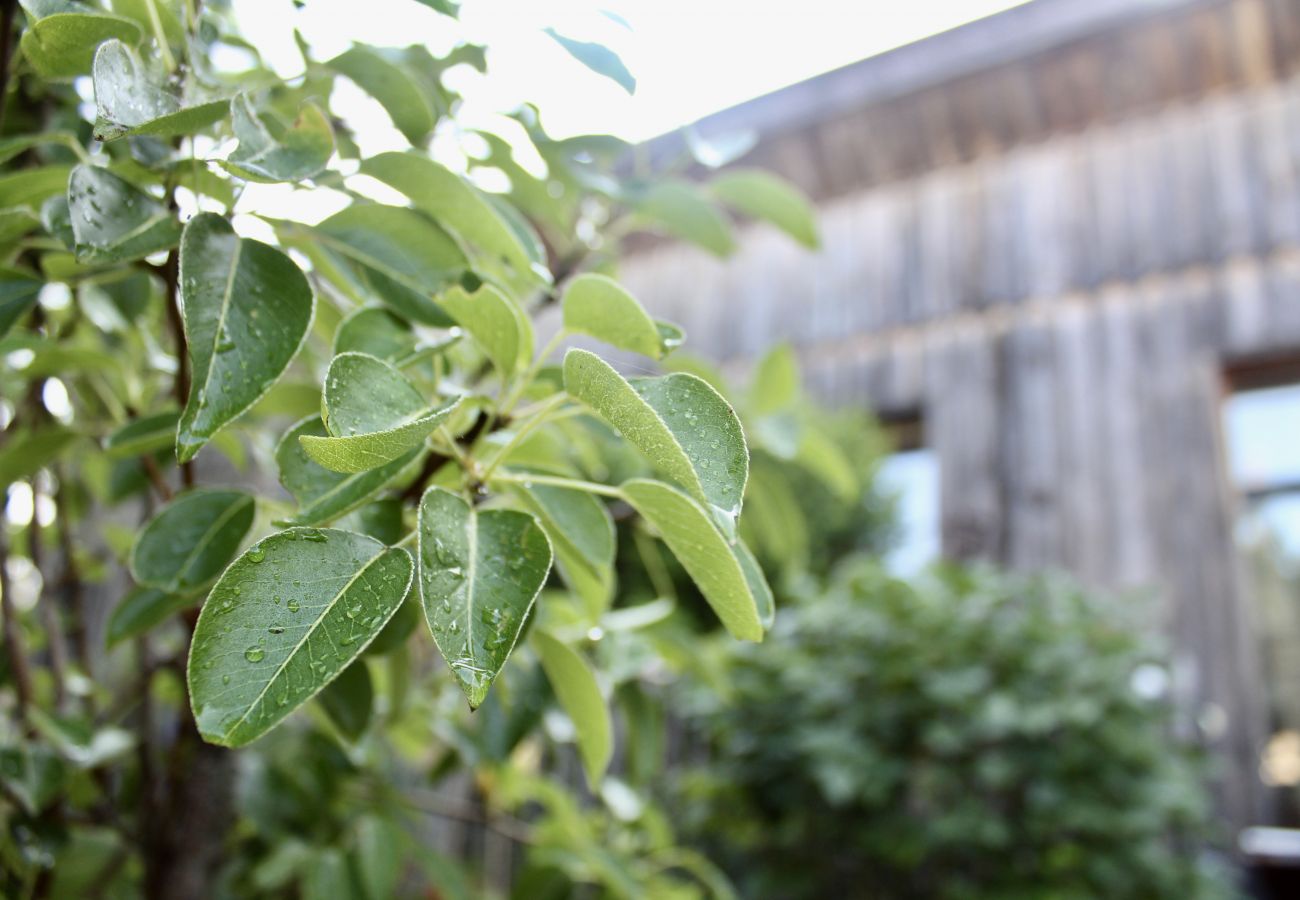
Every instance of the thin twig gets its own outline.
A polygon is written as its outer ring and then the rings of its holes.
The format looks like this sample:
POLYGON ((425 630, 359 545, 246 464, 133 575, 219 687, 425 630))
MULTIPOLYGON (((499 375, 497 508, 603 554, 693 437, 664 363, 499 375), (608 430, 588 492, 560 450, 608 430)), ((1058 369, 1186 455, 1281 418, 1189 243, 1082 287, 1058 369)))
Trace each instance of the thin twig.
POLYGON ((152 485, 164 503, 172 501, 173 492, 152 454, 146 453, 140 457, 142 465, 152 485))
POLYGON ((46 638, 55 706, 62 709, 66 699, 67 649, 58 610, 54 603, 54 592, 49 589, 50 582, 45 573, 44 554, 39 517, 39 503, 42 496, 38 479, 32 478, 31 485, 33 504, 33 512, 28 528, 28 554, 34 568, 40 576, 41 588, 37 603, 42 626, 46 633, 46 638))
POLYGON ((8 97, 10 65, 12 53, 13 21, 17 4, 16 0, 0 0, 0 132, 3 132, 8 97))
POLYGON ((7 573, 8 551, 7 536, 2 520, 0 520, 0 613, 3 617, 3 638, 10 669, 14 679, 17 707, 17 717, 26 730, 30 731, 28 713, 32 700, 32 683, 27 655, 7 573))

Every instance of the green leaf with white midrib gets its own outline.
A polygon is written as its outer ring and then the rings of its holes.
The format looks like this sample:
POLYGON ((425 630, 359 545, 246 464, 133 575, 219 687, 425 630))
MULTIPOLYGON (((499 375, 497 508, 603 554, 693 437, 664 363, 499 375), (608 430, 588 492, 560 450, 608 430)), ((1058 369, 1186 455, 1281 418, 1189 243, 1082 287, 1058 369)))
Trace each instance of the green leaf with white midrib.
POLYGON ((587 334, 613 346, 657 359, 663 357, 669 349, 659 325, 633 296, 614 280, 600 274, 583 274, 573 279, 565 288, 562 301, 564 327, 570 331, 587 334))
POLYGON ((174 593, 195 590, 215 578, 235 554, 241 541, 252 525, 254 516, 254 499, 245 493, 227 490, 201 489, 181 494, 143 528, 133 547, 130 559, 130 570, 137 583, 174 593))
POLYGON ((289 128, 280 128, 278 134, 274 134, 253 107, 247 94, 241 94, 231 101, 232 122, 239 145, 223 164, 229 172, 247 180, 268 183, 300 181, 318 174, 325 168, 334 150, 333 134, 328 120, 319 107, 310 102, 304 104, 296 122, 289 128))
POLYGON ((357 473, 339 473, 321 466, 309 457, 298 438, 305 436, 327 437, 328 433, 319 415, 312 415, 301 420, 289 429, 277 444, 275 455, 281 483, 299 503, 299 509, 294 515, 275 524, 286 525, 322 525, 339 518, 363 505, 386 486, 398 478, 418 461, 421 455, 420 447, 413 448, 403 455, 381 466, 357 473))
POLYGON ((516 510, 493 509, 480 511, 452 492, 435 486, 428 489, 420 502, 418 532, 418 559, 421 602, 433 637, 473 709, 483 702, 492 683, 509 656, 550 569, 553 553, 544 531, 532 516, 516 510))
POLYGON ((594 787, 599 784, 612 756, 613 746, 613 732, 610 714, 594 673, 585 659, 573 649, 542 629, 536 629, 531 636, 530 641, 561 705, 575 726, 579 752, 582 759, 589 786, 594 787))
POLYGON ((329 436, 300 435, 299 441, 308 456, 325 468, 338 472, 360 472, 387 464, 416 447, 457 408, 461 398, 454 398, 432 409, 420 393, 401 372, 389 363, 363 353, 350 352, 338 355, 332 360, 326 376, 321 415, 329 436))
POLYGON ((225 218, 202 212, 187 223, 180 243, 179 292, 192 373, 189 397, 178 424, 177 453, 179 462, 189 461, 216 432, 251 408, 282 375, 306 338, 315 310, 315 298, 303 272, 281 251, 260 242, 238 237, 225 218))
POLYGON ((228 100, 222 99, 184 105, 161 86, 161 76, 148 71, 135 51, 118 40, 108 40, 98 46, 92 67, 97 113, 94 136, 97 140, 110 141, 129 135, 171 137, 196 133, 224 117, 229 107, 228 100))
POLYGON ((726 540, 700 504, 676 488, 653 480, 633 479, 620 486, 620 491, 631 506, 653 526, 701 591, 727 630, 739 640, 762 641, 765 619, 770 620, 770 590, 744 544, 726 540))
POLYGON ((533 356, 534 337, 530 321, 519 306, 491 285, 485 284, 471 294, 457 286, 439 297, 439 303, 480 346, 503 378, 508 378, 527 365, 533 356))
POLYGON ((731 406, 708 383, 693 375, 679 372, 656 378, 623 379, 610 365, 588 351, 573 349, 566 354, 563 365, 565 389, 620 431, 624 438, 641 450, 659 472, 681 485, 709 507, 718 523, 733 537, 735 518, 739 515, 748 473, 748 452, 742 427, 731 406))
POLYGON ((209 595, 196 626, 187 668, 190 695, 199 731, 208 742, 235 747, 255 740, 337 677, 379 633, 401 603, 411 583, 414 567, 405 549, 387 547, 371 538, 344 531, 294 528, 270 536, 250 548, 227 569, 209 595))
POLYGON ((103 168, 83 163, 71 172, 68 187, 68 208, 76 255, 79 262, 110 262, 136 259, 174 246, 181 235, 181 226, 173 212, 149 195, 103 168))

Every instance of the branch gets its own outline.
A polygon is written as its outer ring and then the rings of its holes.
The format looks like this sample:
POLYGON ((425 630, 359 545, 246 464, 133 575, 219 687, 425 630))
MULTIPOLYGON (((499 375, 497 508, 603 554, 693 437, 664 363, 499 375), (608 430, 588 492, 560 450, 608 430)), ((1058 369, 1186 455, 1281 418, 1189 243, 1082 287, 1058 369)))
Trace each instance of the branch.
MULTIPOLYGON (((177 372, 173 387, 174 396, 179 409, 184 409, 190 392, 190 375, 188 347, 179 304, 178 282, 179 276, 178 271, 179 261, 177 248, 171 248, 161 272, 165 285, 165 304, 170 328, 174 338, 177 360, 177 372)), ((189 461, 180 465, 182 485, 187 488, 194 485, 193 462, 189 461)), ((169 195, 171 209, 177 209, 173 190, 169 195)))
POLYGON ((0 132, 3 132, 8 95, 11 58, 12 54, 13 20, 17 4, 16 0, 0 0, 0 132))

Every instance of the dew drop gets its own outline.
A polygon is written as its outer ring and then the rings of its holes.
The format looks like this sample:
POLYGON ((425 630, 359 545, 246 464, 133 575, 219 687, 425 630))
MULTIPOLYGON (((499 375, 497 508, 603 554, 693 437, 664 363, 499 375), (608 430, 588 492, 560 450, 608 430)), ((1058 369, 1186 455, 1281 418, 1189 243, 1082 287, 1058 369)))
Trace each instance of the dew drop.
POLYGON ((245 651, 244 655, 247 661, 253 663, 259 662, 264 658, 265 654, 264 650, 260 647, 256 646, 251 646, 245 651))

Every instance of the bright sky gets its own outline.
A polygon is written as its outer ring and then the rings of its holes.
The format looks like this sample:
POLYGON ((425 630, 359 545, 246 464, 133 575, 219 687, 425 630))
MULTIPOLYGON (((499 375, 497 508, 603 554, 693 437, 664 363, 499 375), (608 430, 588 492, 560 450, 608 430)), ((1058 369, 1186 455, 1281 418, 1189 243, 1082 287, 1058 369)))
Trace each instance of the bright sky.
POLYGON ((409 0, 312 0, 296 12, 290 0, 235 0, 237 21, 282 76, 294 74, 301 66, 291 36, 296 25, 321 59, 343 51, 352 41, 398 46, 422 42, 435 51, 451 46, 459 37, 488 45, 490 79, 463 70, 456 86, 465 94, 470 116, 506 111, 526 100, 538 103, 548 130, 559 136, 602 131, 636 142, 689 123, 718 110, 855 61, 1017 5, 1026 0, 632 0, 465 0, 459 24, 409 0), (587 71, 541 31, 549 26, 570 37, 604 43, 620 54, 638 81, 636 96, 629 97, 617 85, 587 71))

